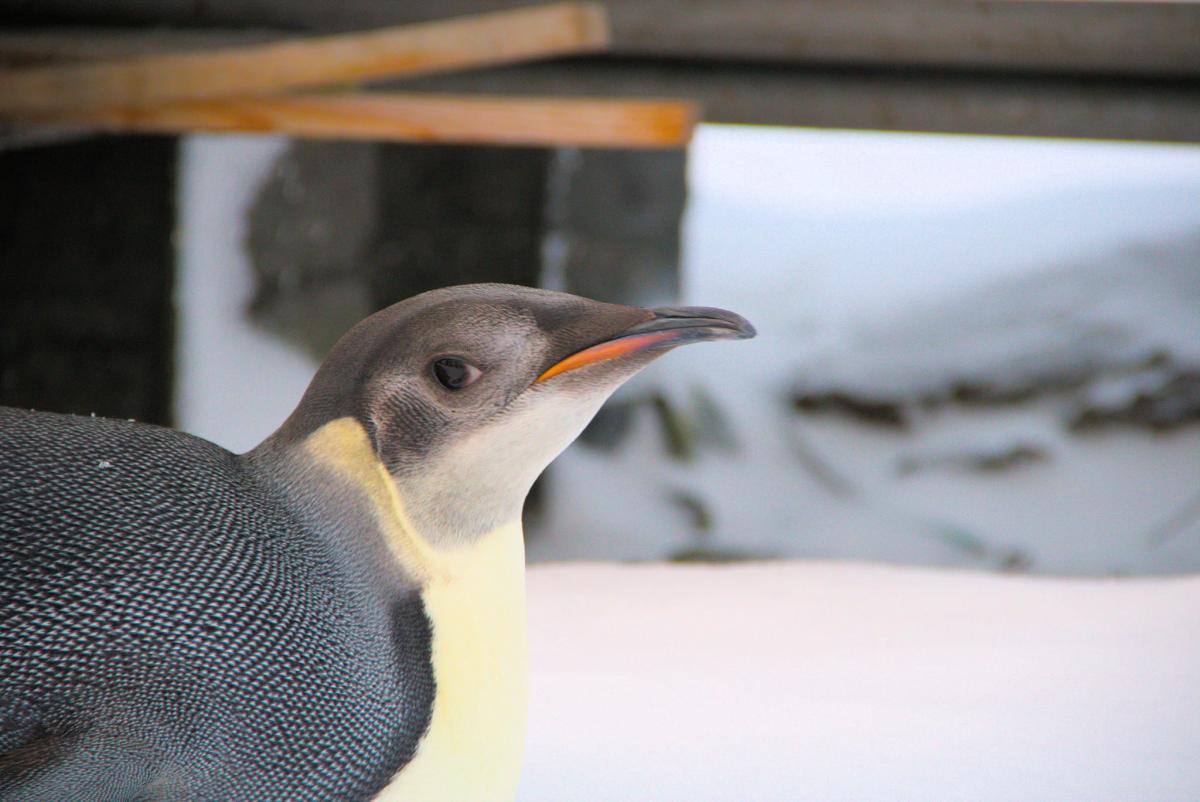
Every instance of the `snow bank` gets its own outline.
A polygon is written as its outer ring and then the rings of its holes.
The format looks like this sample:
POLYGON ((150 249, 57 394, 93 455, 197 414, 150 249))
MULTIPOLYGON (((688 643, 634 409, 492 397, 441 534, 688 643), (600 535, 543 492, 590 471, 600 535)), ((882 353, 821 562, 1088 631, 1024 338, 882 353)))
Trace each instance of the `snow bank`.
POLYGON ((1200 800, 1200 578, 1139 580, 1063 580, 854 565, 794 562, 723 567, 552 565, 533 567, 529 574, 532 698, 527 757, 520 798, 524 802, 786 800, 949 801, 1127 802, 1200 800))
POLYGON ((1111 250, 1076 264, 997 281, 985 287, 865 322, 851 339, 802 367, 794 400, 803 409, 841 408, 866 418, 899 425, 935 405, 957 402, 976 404, 1013 403, 1049 393, 1068 396, 1059 416, 1075 428, 1121 421, 1165 430, 1200 419, 1200 283, 1200 233, 1151 246, 1111 250))

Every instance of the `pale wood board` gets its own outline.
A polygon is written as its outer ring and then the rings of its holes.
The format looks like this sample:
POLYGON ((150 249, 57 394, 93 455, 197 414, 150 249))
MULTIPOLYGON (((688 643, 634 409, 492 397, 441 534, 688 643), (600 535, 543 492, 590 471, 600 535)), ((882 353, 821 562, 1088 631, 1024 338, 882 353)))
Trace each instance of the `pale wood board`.
POLYGON ((633 148, 675 148, 689 143, 698 115, 697 105, 681 100, 440 95, 413 93, 359 93, 349 92, 185 102, 138 108, 82 109, 42 118, 42 122, 117 131, 145 131, 171 133, 222 132, 277 133, 309 138, 364 139, 380 141, 633 148))
POLYGON ((44 114, 94 108, 149 106, 177 101, 276 94, 296 89, 464 69, 604 49, 610 36, 603 7, 588 3, 565 3, 385 29, 215 50, 141 56, 107 61, 12 70, 0 73, 0 118, 14 120, 44 114))

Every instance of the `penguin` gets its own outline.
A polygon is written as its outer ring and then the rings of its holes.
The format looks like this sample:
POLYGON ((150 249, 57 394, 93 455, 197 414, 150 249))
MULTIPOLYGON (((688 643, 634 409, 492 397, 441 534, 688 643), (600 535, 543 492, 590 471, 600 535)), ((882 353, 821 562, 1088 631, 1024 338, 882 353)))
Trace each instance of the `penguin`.
POLYGON ((406 300, 361 321, 333 347, 290 417, 258 447, 239 455, 179 431, 126 421, 0 408, 0 800, 7 802, 266 802, 271 801, 486 802, 514 797, 521 762, 527 692, 522 505, 534 478, 576 437, 613 390, 659 355, 684 343, 752 337, 754 328, 736 313, 706 308, 635 309, 532 288, 487 284, 438 289, 406 300))

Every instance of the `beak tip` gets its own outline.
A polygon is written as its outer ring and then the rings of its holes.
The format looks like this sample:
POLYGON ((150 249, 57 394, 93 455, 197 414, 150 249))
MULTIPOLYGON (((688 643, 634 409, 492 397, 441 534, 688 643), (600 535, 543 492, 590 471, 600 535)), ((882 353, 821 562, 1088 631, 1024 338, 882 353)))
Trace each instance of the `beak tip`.
POLYGON ((661 325, 672 321, 679 325, 703 326, 709 334, 703 339, 734 339, 738 340, 755 338, 757 330, 745 317, 725 309, 706 307, 665 307, 650 310, 655 316, 649 325, 661 325))
POLYGON ((729 313, 731 323, 735 325, 734 330, 735 332, 734 339, 751 339, 757 336, 757 331, 753 324, 743 317, 733 313, 729 313))

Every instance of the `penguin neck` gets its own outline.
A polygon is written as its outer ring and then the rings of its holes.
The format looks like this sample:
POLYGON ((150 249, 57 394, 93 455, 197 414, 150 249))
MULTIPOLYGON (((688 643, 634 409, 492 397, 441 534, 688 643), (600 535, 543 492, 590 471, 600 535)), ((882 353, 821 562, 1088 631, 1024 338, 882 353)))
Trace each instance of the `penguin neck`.
POLYGON ((322 426, 303 441, 294 461, 309 471, 319 466, 317 483, 310 474, 295 483, 303 487, 325 484, 320 505, 334 505, 334 517, 346 517, 345 507, 369 508, 372 528, 407 577, 416 584, 431 625, 431 658, 436 691, 427 729, 412 760, 376 798, 377 802, 416 799, 436 799, 440 802, 481 802, 510 799, 515 794, 523 750, 527 697, 527 656, 523 537, 519 519, 498 526, 482 536, 451 542, 424 537, 413 525, 391 476, 378 458, 363 427, 351 418, 340 418, 322 426))
POLYGON ((523 571, 523 538, 519 514, 482 534, 465 537, 447 537, 445 533, 425 533, 417 525, 388 470, 378 456, 363 426, 352 417, 340 417, 319 427, 298 444, 282 447, 269 441, 246 456, 256 462, 284 460, 290 465, 282 474, 291 477, 284 492, 305 497, 300 507, 316 511, 317 516, 330 518, 331 528, 342 530, 344 536, 380 542, 394 562, 413 583, 421 587, 449 580, 460 574, 479 574, 478 562, 496 558, 495 570, 511 574, 515 557, 523 571))

